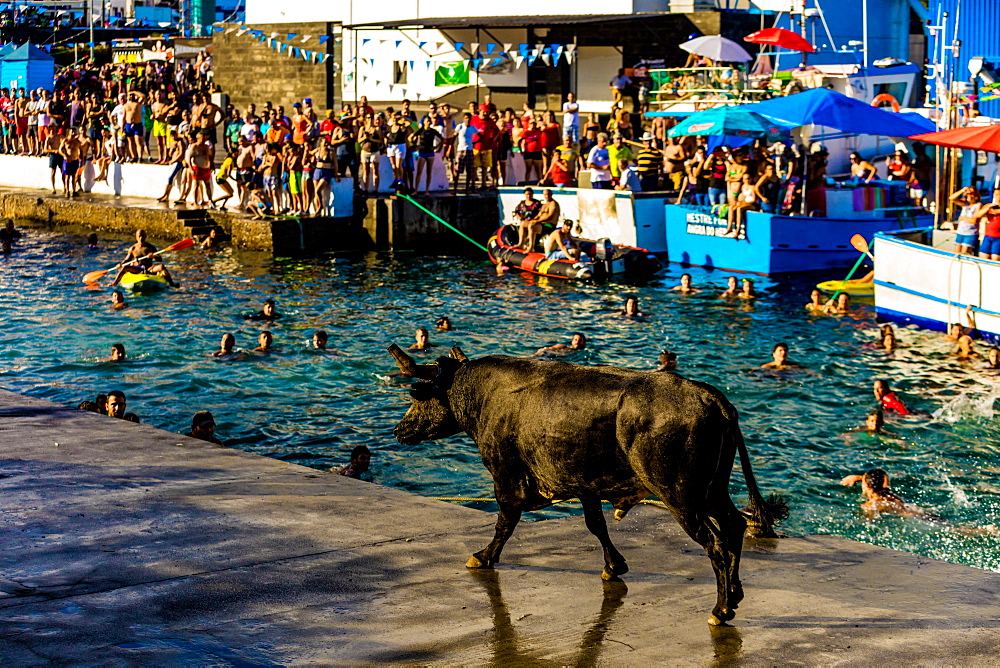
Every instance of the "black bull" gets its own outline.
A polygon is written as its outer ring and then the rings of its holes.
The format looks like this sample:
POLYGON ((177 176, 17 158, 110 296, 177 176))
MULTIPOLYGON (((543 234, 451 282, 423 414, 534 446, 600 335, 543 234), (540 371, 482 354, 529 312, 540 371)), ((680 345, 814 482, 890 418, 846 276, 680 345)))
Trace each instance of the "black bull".
POLYGON ((719 594, 709 622, 716 625, 733 618, 743 595, 738 566, 749 519, 750 535, 773 536, 773 524, 785 515, 781 500, 765 501, 757 486, 738 423, 738 412, 718 389, 676 375, 514 358, 494 355, 470 361, 457 347, 433 365, 418 365, 394 344, 389 350, 404 373, 425 379, 410 391, 414 401, 393 433, 402 444, 413 444, 465 432, 474 440, 493 479, 499 512, 494 539, 468 561, 468 568, 492 568, 524 511, 542 508, 560 499, 579 498, 587 527, 603 545, 605 567, 601 577, 611 579, 628 572, 626 561, 610 541, 602 508, 602 498, 613 503, 617 520, 644 497, 653 494, 663 501, 688 535, 706 550, 716 574, 719 594), (738 450, 750 500, 746 511, 737 510, 727 489, 738 450))

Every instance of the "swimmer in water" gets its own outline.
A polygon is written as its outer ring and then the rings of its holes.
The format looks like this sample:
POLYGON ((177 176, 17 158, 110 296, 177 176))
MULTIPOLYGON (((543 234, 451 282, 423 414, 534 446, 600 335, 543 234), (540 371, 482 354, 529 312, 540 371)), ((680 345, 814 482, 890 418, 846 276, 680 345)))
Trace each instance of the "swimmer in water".
POLYGON ((120 343, 116 343, 112 345, 111 350, 109 361, 115 362, 118 361, 122 361, 126 359, 126 353, 124 345, 120 343))
POLYGON ((220 344, 220 349, 213 353, 213 357, 221 357, 230 355, 234 353, 236 341, 235 336, 231 333, 227 333, 222 336, 220 344))
POLYGON ((631 295, 626 298, 623 310, 619 311, 619 316, 630 318, 640 318, 646 315, 640 310, 638 297, 631 295))
POLYGON ((411 350, 426 350, 437 347, 436 345, 431 343, 429 339, 429 331, 425 328, 422 327, 415 330, 415 343, 408 347, 411 350))
POLYGON ((218 233, 217 228, 212 228, 207 236, 199 243, 199 247, 203 249, 211 249, 219 246, 220 240, 218 237, 218 233))
POLYGON ((672 291, 678 291, 684 294, 693 294, 701 291, 694 287, 692 281, 692 276, 688 273, 684 273, 680 279, 680 284, 671 288, 672 291))
POLYGON ((555 351, 562 352, 578 351, 586 349, 586 336, 578 332, 573 334, 569 345, 561 343, 539 349, 535 354, 535 356, 541 355, 547 352, 555 351))
POLYGON ((312 345, 314 349, 321 350, 327 350, 328 334, 325 330, 316 330, 312 337, 312 345))
POLYGON ((129 307, 125 301, 123 292, 120 290, 115 290, 112 294, 112 309, 117 310, 121 310, 129 307))
POLYGON ((727 299, 736 297, 739 293, 738 282, 736 276, 727 276, 727 288, 718 297, 727 299))
POLYGON ((438 318, 435 323, 436 331, 441 332, 447 332, 453 330, 453 326, 448 316, 443 316, 438 318))
POLYGON ((956 348, 952 354, 961 360, 973 360, 981 357, 980 354, 973 349, 973 341, 971 336, 965 334, 958 338, 956 348))
POLYGON ((203 409, 194 414, 191 424, 191 428, 187 436, 216 444, 221 446, 225 444, 215 436, 215 429, 216 425, 212 413, 203 409))
POLYGON ((351 453, 350 464, 336 471, 340 475, 347 477, 358 479, 364 479, 369 470, 371 457, 370 450, 365 445, 359 445, 354 448, 351 453))
POLYGON ((273 340, 273 334, 269 331, 266 330, 261 332, 258 337, 258 347, 253 350, 253 352, 266 353, 270 351, 273 340))
POLYGON ((255 314, 246 316, 246 320, 272 322, 283 316, 276 311, 276 304, 274 299, 268 298, 263 302, 261 310, 255 314))
POLYGON ((862 491, 867 500, 860 506, 872 520, 880 514, 896 515, 902 517, 925 517, 936 519, 917 506, 909 503, 891 491, 888 474, 880 468, 873 468, 861 475, 850 475, 842 479, 840 485, 851 486, 861 481, 862 491))
POLYGON ((949 325, 948 331, 944 338, 947 340, 958 341, 964 335, 972 336, 977 330, 973 308, 971 305, 966 308, 966 319, 968 323, 968 327, 963 327, 958 321, 949 325))
POLYGON ((98 236, 96 233, 92 233, 87 236, 88 250, 93 251, 98 250, 98 236))
POLYGON ((658 356, 659 366, 653 372, 673 372, 676 370, 678 363, 677 354, 671 351, 663 350, 658 356))
POLYGON ((749 278, 744 278, 742 281, 742 288, 737 296, 742 299, 747 300, 756 299, 758 296, 754 289, 754 280, 749 278))
POLYGON ((824 308, 825 312, 831 315, 845 315, 850 313, 850 297, 847 293, 841 292, 835 301, 831 299, 826 304, 824 308))
POLYGON ((886 352, 892 352, 896 350, 898 346, 894 331, 888 331, 883 334, 881 339, 878 344, 877 348, 886 352))
POLYGON ((814 313, 825 312, 825 305, 822 300, 823 294, 820 290, 814 288, 810 294, 810 302, 804 306, 806 310, 814 313))
POLYGON ((887 380, 881 379, 876 379, 873 384, 873 394, 875 398, 879 403, 883 411, 890 413, 895 413, 902 416, 913 415, 912 411, 901 401, 891 389, 887 380))
POLYGON ((1000 348, 994 346, 989 349, 988 354, 986 368, 989 369, 1000 369, 1000 348))
POLYGON ((884 429, 884 412, 878 408, 869 412, 866 417, 865 425, 857 431, 863 431, 871 435, 880 435, 894 437, 897 435, 884 429))
POLYGON ((764 364, 759 368, 764 369, 782 370, 794 368, 803 368, 800 364, 793 362, 788 359, 789 348, 788 344, 782 342, 775 345, 772 350, 773 361, 764 364))

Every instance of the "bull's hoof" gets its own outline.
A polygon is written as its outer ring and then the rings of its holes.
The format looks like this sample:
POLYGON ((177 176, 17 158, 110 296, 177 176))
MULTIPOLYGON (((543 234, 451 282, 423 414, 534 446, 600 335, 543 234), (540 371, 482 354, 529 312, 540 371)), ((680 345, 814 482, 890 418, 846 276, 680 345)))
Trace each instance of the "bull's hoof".
POLYGON ((602 570, 601 578, 606 581, 620 581, 620 576, 625 574, 630 570, 625 562, 619 563, 621 564, 607 565, 603 571, 602 570))
POLYGON ((621 521, 625 517, 628 512, 628 509, 616 509, 614 512, 614 519, 617 521, 621 521))
POLYGON ((466 562, 466 567, 472 569, 485 569, 492 568, 492 564, 484 563, 474 555, 466 562))
POLYGON ((713 626, 719 626, 732 619, 735 617, 735 612, 730 609, 715 609, 708 619, 708 623, 713 626))

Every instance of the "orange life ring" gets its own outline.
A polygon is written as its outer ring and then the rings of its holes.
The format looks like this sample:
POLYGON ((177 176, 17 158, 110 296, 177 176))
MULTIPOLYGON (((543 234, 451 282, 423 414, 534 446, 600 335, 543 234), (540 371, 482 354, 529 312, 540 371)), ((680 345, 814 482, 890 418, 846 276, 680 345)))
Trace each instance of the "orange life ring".
POLYGON ((898 113, 900 110, 900 106, 897 100, 891 94, 883 93, 876 96, 870 105, 877 108, 884 102, 890 102, 893 113, 898 113))

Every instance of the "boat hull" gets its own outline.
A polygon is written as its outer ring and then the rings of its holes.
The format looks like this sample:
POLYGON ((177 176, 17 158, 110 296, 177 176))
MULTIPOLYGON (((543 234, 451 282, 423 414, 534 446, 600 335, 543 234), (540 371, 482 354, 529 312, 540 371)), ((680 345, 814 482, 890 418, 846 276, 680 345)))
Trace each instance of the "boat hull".
POLYGON ((163 290, 168 286, 165 277, 153 274, 141 274, 125 273, 119 283, 122 287, 131 291, 139 293, 157 292, 163 290))
POLYGON ((934 222, 931 215, 922 215, 906 219, 886 218, 837 218, 785 216, 752 211, 747 213, 743 233, 739 239, 725 237, 726 219, 715 215, 706 207, 666 204, 666 233, 669 261, 677 264, 764 275, 785 275, 838 269, 851 266, 858 258, 858 253, 850 244, 850 238, 857 233, 869 239, 878 231, 921 228, 934 222))
POLYGON ((898 234, 881 233, 876 235, 873 249, 878 261, 875 266, 875 303, 877 316, 883 320, 915 325, 935 331, 946 331, 951 322, 967 326, 966 309, 972 305, 977 330, 983 338, 994 343, 1000 342, 1000 292, 993 289, 1000 281, 1000 263, 946 251, 902 238, 898 234))

